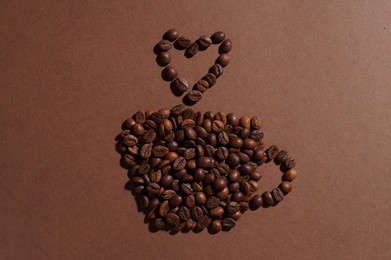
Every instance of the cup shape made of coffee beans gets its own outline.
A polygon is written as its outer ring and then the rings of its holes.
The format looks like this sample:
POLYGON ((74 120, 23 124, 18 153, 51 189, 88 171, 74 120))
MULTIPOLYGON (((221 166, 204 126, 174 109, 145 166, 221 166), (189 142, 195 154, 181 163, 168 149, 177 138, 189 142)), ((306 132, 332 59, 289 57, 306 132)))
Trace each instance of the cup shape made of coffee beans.
POLYGON ((178 30, 174 29, 171 29, 164 33, 162 38, 155 46, 154 51, 156 55, 156 61, 159 66, 163 67, 161 74, 163 80, 169 82, 172 93, 177 96, 181 96, 186 92, 187 92, 182 101, 187 105, 193 105, 202 99, 203 96, 206 91, 217 83, 217 79, 223 74, 223 68, 227 66, 230 62, 230 57, 228 54, 232 48, 232 43, 230 39, 226 39, 225 33, 220 31, 216 32, 210 36, 203 35, 199 37, 194 41, 191 40, 185 36, 181 36, 178 30), (218 56, 214 64, 210 67, 208 72, 197 82, 193 86, 191 90, 187 80, 178 73, 177 69, 169 65, 171 62, 171 56, 170 51, 174 49, 184 52, 185 57, 192 58, 198 53, 208 49, 213 45, 218 45, 218 56))
POLYGON ((128 169, 129 181, 125 187, 132 191, 141 206, 152 229, 161 229, 173 232, 208 229, 211 234, 232 229, 246 211, 260 208, 274 206, 283 201, 285 196, 292 191, 292 182, 297 176, 295 159, 285 150, 281 150, 275 145, 266 147, 263 141, 264 135, 260 117, 237 116, 233 113, 211 112, 201 113, 181 104, 169 109, 139 111, 123 122, 122 131, 117 138, 117 150, 121 155, 121 165, 128 169), (262 176, 257 167, 273 161, 282 171, 282 182, 277 188, 259 194, 258 183, 262 176))

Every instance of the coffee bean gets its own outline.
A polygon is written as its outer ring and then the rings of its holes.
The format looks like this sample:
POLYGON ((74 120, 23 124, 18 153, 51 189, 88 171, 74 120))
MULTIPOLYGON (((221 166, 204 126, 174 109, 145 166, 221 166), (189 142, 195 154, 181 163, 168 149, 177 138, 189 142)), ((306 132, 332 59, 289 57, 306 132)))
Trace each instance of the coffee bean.
POLYGON ((216 190, 220 191, 224 189, 227 185, 226 180, 224 178, 220 177, 218 179, 217 177, 214 183, 214 188, 215 186, 216 190))
POLYGON ((175 226, 172 230, 174 232, 178 232, 182 230, 186 226, 186 222, 180 222, 179 224, 175 226))
POLYGON ((168 65, 171 61, 171 57, 170 53, 166 51, 163 51, 161 52, 157 55, 156 60, 157 64, 163 67, 168 65))
POLYGON ((162 71, 162 78, 166 81, 170 81, 174 80, 177 76, 178 74, 175 68, 171 66, 169 66, 165 67, 162 71))
POLYGON ((170 110, 171 114, 172 114, 176 116, 180 115, 185 111, 186 107, 185 105, 181 104, 175 106, 170 110))
POLYGON ((154 221, 154 223, 155 227, 159 229, 163 229, 165 226, 165 224, 162 218, 156 218, 154 221))
POLYGON ((142 137, 142 141, 145 143, 150 143, 154 141, 156 137, 156 133, 153 129, 149 129, 151 130, 148 130, 144 133, 142 137))
POLYGON ((194 56, 194 55, 198 53, 199 49, 199 45, 195 42, 195 43, 190 44, 186 49, 185 53, 186 57, 190 58, 194 56))
POLYGON ((228 203, 227 207, 227 211, 229 214, 233 214, 240 210, 240 206, 239 203, 235 202, 236 201, 232 201, 228 203))
POLYGON ((231 40, 227 39, 223 41, 219 47, 219 53, 221 54, 230 52, 232 48, 232 44, 231 40))
POLYGON ((274 200, 272 194, 269 192, 267 191, 263 193, 262 196, 264 202, 266 206, 272 206, 274 204, 274 200))
POLYGON ((230 138, 229 142, 229 146, 233 148, 241 148, 243 145, 243 140, 241 138, 237 137, 234 137, 230 138))
POLYGON ((244 181, 242 182, 241 183, 241 188, 240 188, 243 193, 245 196, 249 194, 251 192, 251 188, 248 182, 244 181))
POLYGON ((192 208, 195 206, 195 201, 196 203, 194 195, 188 195, 185 200, 185 203, 187 207, 192 208))
POLYGON ((166 222, 170 225, 175 226, 179 224, 180 220, 179 216, 173 213, 168 213, 165 217, 166 222))
MULTIPOLYGON (((162 198, 166 200, 169 200, 176 195, 177 195, 175 191, 173 190, 165 190, 162 195, 162 198)), ((168 185, 164 185, 162 186, 166 186, 168 185)))
POLYGON ((185 168, 186 164, 186 159, 183 157, 178 157, 173 163, 173 169, 176 170, 181 170, 185 168))
POLYGON ((254 117, 252 117, 250 121, 251 127, 256 130, 258 130, 262 127, 262 123, 260 117, 256 116, 254 117))
POLYGON ((158 47, 160 51, 164 51, 165 52, 171 49, 172 45, 172 43, 170 41, 166 40, 162 40, 158 43, 158 47))
POLYGON ((211 37, 211 39, 213 44, 219 44, 225 40, 225 36, 226 37, 224 32, 218 31, 219 32, 215 32, 211 37))
POLYGON ((131 147, 136 145, 138 141, 137 137, 133 135, 129 134, 123 137, 123 142, 126 146, 130 146, 131 147))
POLYGON ((291 192, 292 188, 292 184, 290 183, 291 182, 286 181, 282 182, 279 186, 280 191, 281 190, 284 195, 285 195, 291 192))
POLYGON ((131 129, 136 122, 134 119, 130 118, 128 118, 128 119, 124 121, 122 127, 124 128, 122 129, 127 129, 127 130, 131 129))
POLYGON ((188 90, 189 89, 189 85, 186 79, 185 79, 181 77, 177 77, 173 82, 173 87, 174 85, 175 89, 182 93, 188 90))
POLYGON ((170 203, 174 206, 178 206, 182 204, 183 200, 183 198, 179 195, 175 195, 175 196, 171 198, 170 203))
POLYGON ((208 83, 209 87, 209 88, 216 84, 217 78, 215 74, 211 73, 207 73, 206 77, 205 75, 203 79, 204 80, 208 83))
POLYGON ((136 123, 142 124, 146 121, 146 117, 144 112, 140 111, 138 111, 134 116, 134 121, 135 119, 136 123))
POLYGON ((192 90, 187 94, 187 98, 191 101, 194 102, 197 102, 202 99, 202 92, 197 90, 192 90))
POLYGON ((224 208, 223 208, 219 206, 209 211, 209 215, 212 217, 219 217, 223 215, 224 213, 224 208))
POLYGON ((172 29, 168 30, 165 34, 164 32, 163 39, 165 39, 172 42, 173 41, 175 41, 179 36, 179 32, 175 29, 172 29))
POLYGON ((187 218, 186 225, 187 229, 190 230, 194 229, 196 227, 197 223, 197 221, 196 223, 193 219, 189 218, 188 220, 187 218))
POLYGON ((236 221, 234 219, 230 218, 226 218, 224 219, 223 219, 221 223, 223 228, 227 229, 231 229, 232 228, 236 225, 236 221))
POLYGON ((205 170, 201 168, 198 168, 194 170, 194 177, 196 181, 203 181, 205 178, 205 170))
POLYGON ((209 70, 209 72, 215 75, 217 79, 218 78, 223 74, 223 67, 219 64, 214 64, 209 70))
POLYGON ((203 212, 201 208, 198 206, 196 206, 192 208, 191 211, 191 215, 193 219, 197 221, 203 216, 203 212))
MULTIPOLYGON (((201 181, 199 182, 193 182, 193 188, 195 192, 199 192, 203 190, 203 185, 201 181)), ((196 178, 195 180, 197 181, 196 178)))
POLYGON ((157 183, 160 182, 162 175, 161 171, 159 170, 155 171, 150 172, 150 181, 153 182, 157 183))
POLYGON ((275 158, 279 152, 279 148, 277 146, 273 145, 269 147, 266 152, 267 155, 269 160, 271 160, 275 158))
POLYGON ((152 143, 147 143, 143 145, 140 150, 140 156, 145 159, 150 157, 152 153, 152 145, 153 147, 152 143))
POLYGON ((289 156, 287 151, 285 150, 281 150, 277 155, 275 158, 275 162, 278 164, 284 163, 288 157, 289 156))
POLYGON ((184 112, 182 116, 183 118, 183 120, 189 119, 194 121, 194 117, 195 113, 191 108, 187 108, 184 112))
POLYGON ((153 196, 153 197, 159 194, 160 190, 160 186, 156 183, 150 183, 147 187, 147 191, 149 195, 153 196))
POLYGON ((222 227, 221 220, 214 220, 214 222, 213 220, 209 226, 209 232, 213 234, 215 234, 221 231, 222 229, 222 227))
POLYGON ((292 181, 297 177, 297 173, 296 169, 292 168, 294 169, 289 169, 288 171, 284 173, 282 179, 283 181, 287 181, 291 182, 292 181))
POLYGON ((255 152, 254 152, 252 157, 252 161, 258 164, 262 164, 262 163, 266 162, 267 158, 267 156, 264 151, 260 150, 259 150, 255 152))
POLYGON ((228 149, 222 146, 221 148, 220 146, 216 152, 216 155, 219 160, 225 160, 228 156, 229 154, 228 149))
POLYGON ((181 191, 185 194, 189 195, 192 194, 193 191, 190 184, 189 183, 185 183, 181 185, 181 191))
POLYGON ((194 148, 188 148, 190 149, 186 149, 186 150, 183 155, 183 157, 187 160, 191 160, 189 159, 195 158, 196 155, 195 150, 194 148))
POLYGON ((165 146, 159 145, 154 147, 152 152, 155 157, 163 157, 167 155, 169 151, 169 149, 165 146))
POLYGON ((216 132, 222 132, 224 130, 224 126, 223 122, 222 122, 218 120, 214 120, 212 124, 212 129, 216 132))
POLYGON ((195 87, 195 88, 201 92, 205 92, 208 88, 209 90, 209 85, 208 81, 202 79, 198 81, 195 87))
POLYGON ((179 50, 183 50, 190 46, 191 42, 191 40, 185 37, 180 37, 175 41, 174 46, 175 48, 179 50))
POLYGON ((220 202, 220 199, 219 198, 215 196, 212 196, 208 198, 205 205, 206 205, 207 208, 212 209, 218 206, 220 202))
POLYGON ((200 37, 197 41, 197 42, 199 46, 200 50, 204 50, 208 48, 208 47, 212 45, 212 40, 208 37, 204 35, 200 37))
POLYGON ((170 209, 169 205, 169 201, 166 200, 162 202, 159 208, 159 215, 163 217, 165 217, 168 213, 170 209))
POLYGON ((189 217, 190 219, 190 211, 187 207, 183 206, 179 208, 178 213, 179 216, 182 221, 186 221, 189 217))
POLYGON ((276 188, 272 190, 272 196, 275 202, 278 203, 282 201, 284 197, 284 195, 282 191, 278 188, 276 188))
POLYGON ((290 157, 288 157, 284 163, 284 165, 287 169, 291 169, 296 166, 296 162, 294 158, 290 157))

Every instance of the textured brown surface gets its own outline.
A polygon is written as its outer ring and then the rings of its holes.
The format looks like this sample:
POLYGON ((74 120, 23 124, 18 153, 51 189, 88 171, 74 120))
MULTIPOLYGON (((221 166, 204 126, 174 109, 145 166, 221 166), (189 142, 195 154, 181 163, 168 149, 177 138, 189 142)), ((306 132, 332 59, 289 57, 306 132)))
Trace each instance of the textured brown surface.
MULTIPOLYGON (((191 4, 172 1, 160 1, 160 8, 152 1, 24 1, 3 1, 0 5, 0 164, 1 170, 0 203, 0 259, 7 259, 219 259, 385 259, 391 255, 389 218, 391 214, 390 194, 391 102, 391 1, 355 1, 254 1, 241 4, 236 1, 195 1, 191 4), (216 85, 194 108, 204 111, 236 111, 240 114, 259 114, 263 117, 266 143, 286 148, 297 158, 300 175, 294 184, 294 190, 278 207, 246 213, 232 231, 212 236, 208 232, 171 235, 164 232, 150 233, 131 195, 122 188, 127 180, 126 173, 118 164, 119 155, 114 151, 114 137, 119 131, 122 120, 138 110, 173 106, 181 101, 171 94, 167 83, 162 81, 152 48, 166 29, 173 27, 193 40, 202 35, 223 29, 233 41, 232 61, 216 85)), ((175 51, 173 64, 190 82, 194 82, 204 74, 216 57, 218 50, 214 47, 189 61, 175 51)), ((275 167, 266 165, 261 186, 263 191, 277 185, 280 177, 275 167)))

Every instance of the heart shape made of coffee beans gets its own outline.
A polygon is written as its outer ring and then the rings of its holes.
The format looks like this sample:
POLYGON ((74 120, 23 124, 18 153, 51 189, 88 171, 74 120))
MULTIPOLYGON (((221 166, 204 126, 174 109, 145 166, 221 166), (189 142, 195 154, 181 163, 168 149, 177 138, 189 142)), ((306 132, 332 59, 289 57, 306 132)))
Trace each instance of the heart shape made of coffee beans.
POLYGON ((280 150, 275 144, 266 149, 263 140, 264 135, 260 117, 237 116, 232 113, 227 114, 220 112, 215 114, 209 111, 205 113, 195 111, 181 104, 169 109, 162 109, 155 111, 139 111, 125 121, 122 126, 122 131, 117 137, 117 150, 121 155, 121 165, 127 169, 129 180, 125 187, 135 195, 140 211, 144 211, 146 220, 150 225, 150 230, 166 230, 173 233, 193 230, 197 232, 207 228, 211 234, 222 230, 227 231, 233 228, 241 216, 249 209, 254 210, 258 208, 274 206, 281 202, 292 189, 291 181, 297 177, 296 163, 286 150, 280 150), (257 167, 273 161, 282 171, 282 183, 275 189, 257 195, 258 183, 262 176, 257 167))
POLYGON ((213 44, 220 44, 218 49, 219 55, 214 65, 210 68, 208 73, 194 85, 193 89, 188 92, 183 98, 183 102, 188 105, 193 105, 202 99, 203 93, 216 84, 217 79, 223 74, 223 68, 229 64, 230 58, 228 55, 232 48, 232 44, 231 40, 227 39, 225 33, 220 31, 216 32, 210 37, 204 35, 200 37, 194 42, 183 36, 179 36, 179 32, 175 29, 171 29, 164 34, 162 40, 155 46, 154 50, 157 56, 156 59, 157 64, 163 67, 162 73, 162 77, 165 81, 172 82, 169 84, 174 95, 179 96, 189 90, 189 83, 185 78, 178 76, 178 72, 174 67, 170 66, 171 58, 170 50, 174 48, 178 50, 184 50, 184 54, 187 58, 191 58, 200 51, 205 51, 213 44))

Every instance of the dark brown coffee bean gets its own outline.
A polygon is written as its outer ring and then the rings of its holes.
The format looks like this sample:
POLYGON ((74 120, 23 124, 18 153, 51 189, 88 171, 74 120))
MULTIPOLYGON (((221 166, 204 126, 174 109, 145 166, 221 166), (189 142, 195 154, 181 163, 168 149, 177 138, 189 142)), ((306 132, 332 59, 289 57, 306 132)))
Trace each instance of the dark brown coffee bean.
POLYGON ((214 147, 217 145, 217 138, 216 134, 212 133, 210 133, 207 138, 207 140, 206 140, 208 144, 214 147))
POLYGON ((208 227, 211 222, 211 220, 208 216, 204 215, 202 216, 201 216, 197 223, 197 229, 202 230, 208 227))
POLYGON ((130 118, 128 118, 128 119, 124 121, 122 125, 123 129, 129 130, 133 127, 136 122, 134 119, 130 118))
POLYGON ((181 190, 184 194, 189 195, 191 195, 193 191, 190 184, 188 183, 183 183, 181 186, 181 190))
POLYGON ((235 202, 236 201, 233 201, 229 202, 226 209, 229 214, 233 214, 240 210, 240 206, 239 203, 235 202))
POLYGON ((171 57, 170 53, 166 51, 163 51, 161 52, 157 55, 156 60, 157 64, 163 67, 168 65, 171 61, 171 57))
POLYGON ((218 135, 218 140, 221 145, 226 145, 228 144, 230 140, 228 134, 225 132, 220 132, 218 135))
POLYGON ((225 33, 221 31, 217 31, 219 32, 215 32, 211 37, 211 39, 213 44, 218 44, 224 41, 226 36, 225 37, 225 33))
POLYGON ((215 75, 217 79, 218 78, 223 74, 223 67, 219 64, 214 64, 209 70, 209 72, 215 75))
POLYGON ((195 113, 191 108, 187 108, 182 115, 182 116, 184 120, 189 119, 193 120, 194 122, 194 117, 195 113))
POLYGON ((198 205, 202 205, 206 203, 206 195, 202 192, 197 192, 195 196, 195 200, 198 205))
POLYGON ((196 223, 193 219, 189 218, 188 220, 187 218, 186 225, 187 229, 190 230, 194 229, 196 227, 197 223, 197 221, 196 223))
POLYGON ((207 157, 205 156, 203 157, 199 157, 197 160, 197 166, 202 168, 209 169, 207 168, 211 168, 213 167, 213 163, 211 159, 211 157, 207 157))
POLYGON ((236 153, 230 153, 228 156, 226 162, 227 160, 228 165, 230 165, 232 167, 238 166, 240 163, 240 159, 236 153))
POLYGON ((178 157, 173 163, 173 169, 179 171, 177 170, 181 170, 185 168, 186 164, 186 159, 183 157, 178 157))
POLYGON ((282 182, 279 186, 279 188, 283 193, 285 195, 291 192, 292 188, 292 184, 289 182, 287 181, 282 182))
POLYGON ((241 148, 243 145, 243 140, 241 138, 237 137, 234 137, 230 138, 229 142, 229 146, 233 148, 241 148))
POLYGON ((157 127, 156 123, 151 120, 148 119, 143 125, 144 128, 148 130, 151 129, 151 130, 156 128, 157 127))
POLYGON ((167 147, 160 145, 154 147, 153 148, 152 152, 155 157, 164 157, 168 154, 169 150, 167 147))
POLYGON ((230 52, 232 48, 232 44, 231 40, 227 39, 223 41, 219 47, 219 53, 221 54, 230 52))
POLYGON ((187 140, 189 139, 185 140, 184 139, 183 144, 184 148, 195 148, 196 146, 196 145, 195 141, 191 140, 187 140))
POLYGON ((165 200, 169 200, 176 195, 176 192, 173 190, 165 190, 162 195, 162 198, 165 200))
POLYGON ((232 228, 236 225, 236 221, 234 219, 230 218, 226 218, 224 219, 223 219, 221 223, 223 228, 227 229, 231 229, 232 228))
POLYGON ((197 126, 201 126, 203 122, 204 118, 203 113, 199 112, 196 112, 194 116, 194 120, 197 126))
POLYGON ((293 168, 291 169, 290 169, 283 174, 282 179, 284 181, 288 181, 290 182, 294 180, 297 176, 297 170, 293 168))
POLYGON ((220 202, 220 199, 219 198, 215 196, 212 196, 208 198, 205 205, 206 205, 207 208, 212 209, 218 206, 220 202))
POLYGON ((165 39, 171 42, 176 40, 179 36, 179 32, 175 29, 172 29, 168 30, 168 31, 164 33, 163 38, 164 39, 165 39))
POLYGON ((269 160, 271 160, 275 158, 279 152, 279 148, 277 146, 273 145, 269 147, 266 152, 267 155, 269 160))
POLYGON ((172 199, 171 197, 170 203, 174 206, 178 206, 182 204, 183 200, 183 198, 179 195, 175 195, 172 199))
POLYGON ((234 201, 235 201, 239 203, 243 201, 244 199, 244 194, 238 190, 232 195, 231 199, 234 201))
POLYGON ((175 41, 174 46, 175 48, 179 50, 183 50, 190 46, 191 42, 191 40, 185 37, 180 37, 175 41))
POLYGON ((214 183, 214 188, 215 186, 216 190, 220 191, 224 189, 227 185, 227 183, 225 179, 226 178, 221 177, 220 177, 216 178, 216 179, 214 183))
POLYGON ((170 50, 172 46, 172 43, 170 41, 166 40, 162 40, 158 43, 158 47, 160 51, 165 51, 163 52, 170 50))
POLYGON ((189 89, 189 85, 186 79, 185 79, 181 77, 177 77, 173 82, 174 83, 172 83, 175 89, 182 93, 188 90, 189 89))
POLYGON ((186 107, 185 105, 181 104, 174 106, 170 111, 171 114, 176 116, 180 115, 185 111, 186 107))
POLYGON ((187 95, 187 97, 190 101, 195 102, 197 102, 202 99, 202 92, 197 90, 191 90, 187 95))
POLYGON ((198 181, 194 178, 197 182, 193 182, 193 189, 195 192, 199 192, 203 190, 203 186, 202 181, 198 181))
POLYGON ((162 115, 160 112, 155 112, 153 113, 149 116, 149 119, 153 121, 158 125, 162 123, 163 123, 164 119, 163 113, 162 115))
POLYGON ((250 159, 250 157, 246 154, 242 152, 238 152, 237 154, 239 158, 241 163, 247 163, 250 159))
POLYGON ((278 188, 276 188, 272 190, 272 196, 275 202, 278 203, 282 201, 284 197, 284 195, 282 191, 278 188))
POLYGON ((156 218, 154 221, 154 223, 155 227, 159 229, 163 229, 165 227, 165 223, 163 219, 161 218, 156 218))
POLYGON ((156 137, 156 132, 152 129, 148 130, 147 130, 142 137, 143 142, 146 143, 150 143, 154 141, 156 137))
POLYGON ((216 218, 221 217, 224 213, 225 211, 223 210, 225 209, 219 206, 209 211, 209 215, 212 217, 216 218))
POLYGON ((249 208, 249 203, 244 201, 239 204, 240 210, 241 214, 242 213, 246 212, 249 208))
POLYGON ((180 180, 173 180, 171 184, 171 188, 175 191, 178 192, 180 190, 179 181, 180 180))
POLYGON ((197 133, 196 132, 193 128, 189 127, 186 127, 184 130, 185 135, 187 139, 192 140, 193 140, 197 137, 197 133))
POLYGON ((192 208, 195 206, 195 199, 194 195, 188 195, 185 200, 185 203, 187 207, 192 208))
POLYGON ((188 150, 187 148, 183 155, 183 157, 187 160, 189 160, 195 158, 196 154, 195 149, 193 148, 189 148, 188 150))
POLYGON ((181 220, 186 221, 189 217, 190 219, 190 211, 187 207, 183 206, 179 208, 178 213, 179 216, 181 220))
POLYGON ((175 68, 171 66, 169 66, 165 67, 162 71, 162 78, 166 81, 170 81, 174 80, 177 76, 178 74, 175 68))
POLYGON ((197 42, 199 46, 200 50, 204 50, 211 46, 212 44, 212 40, 208 37, 204 35, 200 37, 197 41, 197 42))
POLYGON ((284 165, 287 169, 291 169, 296 166, 296 162, 294 158, 290 157, 288 157, 284 163, 284 165))
POLYGON ((127 146, 133 147, 134 146, 137 144, 138 140, 136 136, 130 134, 123 136, 123 143, 127 146))
POLYGON ((222 227, 221 220, 214 220, 214 222, 213 220, 209 226, 209 232, 213 234, 215 234, 221 231, 222 229, 222 227))
POLYGON ((226 67, 230 62, 230 57, 226 54, 222 54, 217 58, 216 63, 221 65, 222 67, 226 67))
POLYGON ((259 130, 257 129, 261 129, 262 125, 262 123, 260 117, 256 116, 254 117, 252 117, 250 121, 250 122, 252 129, 259 130))
POLYGON ((180 223, 180 219, 179 216, 173 213, 168 213, 165 217, 166 222, 170 225, 175 226, 179 224, 180 223))
POLYGON ((194 56, 194 55, 198 53, 199 49, 199 45, 195 42, 195 43, 190 44, 186 49, 185 53, 186 57, 190 58, 194 56))
POLYGON ((159 208, 159 212, 158 212, 160 216, 165 217, 168 213, 170 209, 169 205, 169 201, 166 200, 162 202, 159 208))
POLYGON ((152 153, 152 145, 153 147, 152 143, 148 143, 146 144, 145 144, 141 147, 140 152, 140 156, 145 159, 150 157, 152 153))
POLYGON ((158 171, 154 171, 150 172, 150 181, 153 182, 157 183, 160 182, 162 175, 161 170, 156 170, 158 171))
POLYGON ((288 157, 289 156, 287 151, 285 150, 281 150, 277 155, 275 158, 275 162, 278 164, 284 163, 288 157))
POLYGON ((216 132, 222 132, 224 130, 224 126, 223 122, 222 122, 218 120, 214 120, 212 124, 212 129, 216 132))
POLYGON ((145 182, 143 178, 139 176, 133 176, 130 181, 131 181, 132 184, 137 185, 143 185, 145 182))
POLYGON ((251 192, 251 188, 248 182, 244 181, 245 182, 241 182, 241 187, 240 189, 245 196, 249 194, 251 192))
POLYGON ((197 181, 203 181, 205 178, 205 170, 201 168, 198 168, 194 170, 194 179, 197 181))
POLYGON ((147 190, 148 194, 152 195, 150 196, 155 196, 159 194, 160 190, 160 186, 156 183, 151 183, 147 186, 147 190))
POLYGON ((227 123, 233 126, 234 127, 239 125, 239 116, 238 118, 235 114, 231 113, 227 115, 227 123))
POLYGON ((252 157, 252 161, 258 164, 262 164, 262 163, 266 162, 267 158, 267 156, 265 152, 261 150, 257 150, 259 151, 254 152, 252 157))
POLYGON ((257 141, 261 140, 262 139, 264 135, 262 131, 263 130, 253 130, 250 135, 251 138, 257 141))
POLYGON ((208 87, 210 87, 208 82, 206 80, 202 79, 198 81, 195 87, 195 88, 201 92, 204 92, 210 88, 208 87))
POLYGON ((202 210, 199 206, 196 206, 192 208, 191 211, 191 215, 194 220, 198 221, 203 215, 204 214, 202 210))
POLYGON ((212 130, 212 124, 211 120, 206 118, 205 120, 204 118, 203 127, 209 134, 212 130))
POLYGON ((217 78, 215 74, 211 73, 207 73, 206 77, 205 75, 203 79, 204 80, 208 83, 209 87, 211 87, 216 84, 217 78))
POLYGON ((272 206, 274 204, 274 200, 272 195, 271 192, 267 191, 263 193, 262 196, 265 206, 272 206))
POLYGON ((229 153, 227 148, 223 147, 219 147, 217 151, 216 152, 216 157, 220 160, 224 160, 228 157, 229 153))
POLYGON ((154 209, 150 209, 147 213, 146 215, 147 219, 151 221, 155 219, 157 214, 156 210, 158 209, 156 208, 152 208, 154 209))
POLYGON ((142 124, 146 121, 146 117, 144 112, 140 111, 138 111, 134 116, 134 121, 135 119, 136 123, 142 124))

